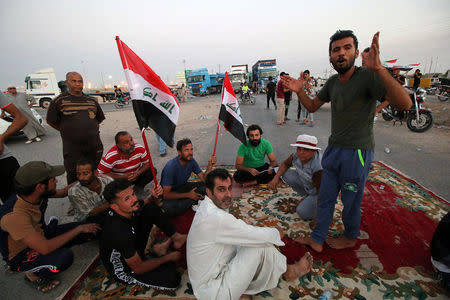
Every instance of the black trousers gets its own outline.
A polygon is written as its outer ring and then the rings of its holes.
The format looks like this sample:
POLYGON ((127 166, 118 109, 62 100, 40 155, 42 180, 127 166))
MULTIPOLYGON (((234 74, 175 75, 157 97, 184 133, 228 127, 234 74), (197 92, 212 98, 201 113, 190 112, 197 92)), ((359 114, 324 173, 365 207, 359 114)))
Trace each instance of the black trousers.
POLYGON ((269 108, 270 99, 271 99, 273 104, 274 104, 275 108, 277 107, 275 100, 275 94, 271 94, 267 93, 267 108, 269 108))
MULTIPOLYGON (((271 174, 270 175, 267 171, 259 174, 260 175, 254 176, 250 173, 246 171, 243 171, 239 170, 234 173, 233 177, 235 181, 240 183, 245 182, 249 182, 255 180, 256 180, 258 184, 265 184, 271 181, 275 175, 275 171, 271 174)), ((270 164, 266 163, 262 166, 257 168, 254 168, 260 172, 268 169, 270 164)))
MULTIPOLYGON (((192 199, 186 198, 181 198, 183 199, 163 200, 162 207, 167 216, 172 217, 177 216, 182 214, 192 207, 192 205, 196 205, 198 201, 192 199)), ((188 182, 183 185, 172 190, 173 192, 180 193, 185 193, 190 191, 195 188, 195 192, 200 193, 198 194, 206 195, 206 188, 204 182, 188 182)))
MULTIPOLYGON (((10 260, 9 263, 11 270, 22 272, 31 272, 40 277, 50 278, 69 268, 73 262, 73 252, 69 247, 89 241, 96 237, 92 234, 79 234, 79 235, 67 243, 62 247, 46 255, 41 254, 34 250, 29 248, 26 248, 10 260)), ((57 225, 57 221, 44 226, 45 238, 50 239, 65 233, 82 224, 81 222, 76 222, 59 225, 57 225)))
POLYGON ((4 204, 9 197, 9 196, 15 193, 14 183, 14 179, 16 172, 20 166, 16 158, 12 156, 0 160, 0 199, 4 204))
POLYGON ((287 117, 290 103, 290 99, 285 97, 285 101, 284 99, 285 105, 285 117, 287 117))

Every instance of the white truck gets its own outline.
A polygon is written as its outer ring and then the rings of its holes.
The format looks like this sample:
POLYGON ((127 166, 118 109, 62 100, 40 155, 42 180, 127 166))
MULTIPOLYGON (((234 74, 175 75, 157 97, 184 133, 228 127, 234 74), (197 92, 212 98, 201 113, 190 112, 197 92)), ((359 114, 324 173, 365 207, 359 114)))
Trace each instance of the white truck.
POLYGON ((239 92, 241 88, 241 83, 248 82, 248 66, 247 64, 243 64, 241 65, 233 65, 231 66, 231 70, 229 74, 230 75, 230 79, 233 89, 235 93, 239 92))

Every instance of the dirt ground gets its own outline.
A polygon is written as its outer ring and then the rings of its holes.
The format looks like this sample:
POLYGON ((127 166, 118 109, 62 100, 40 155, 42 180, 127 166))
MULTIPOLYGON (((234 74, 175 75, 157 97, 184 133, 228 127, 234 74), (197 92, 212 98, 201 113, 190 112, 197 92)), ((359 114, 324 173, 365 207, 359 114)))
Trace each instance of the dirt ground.
POLYGON ((443 126, 450 127, 450 107, 449 103, 445 102, 433 103, 435 102, 424 102, 423 106, 432 110, 434 121, 435 126, 443 126))

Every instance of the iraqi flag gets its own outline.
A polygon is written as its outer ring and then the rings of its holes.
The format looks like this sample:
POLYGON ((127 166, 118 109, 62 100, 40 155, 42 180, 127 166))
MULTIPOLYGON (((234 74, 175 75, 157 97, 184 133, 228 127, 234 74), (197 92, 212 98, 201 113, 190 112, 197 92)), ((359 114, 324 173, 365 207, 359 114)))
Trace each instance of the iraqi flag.
POLYGON ((138 56, 124 43, 116 35, 116 39, 122 63, 130 91, 130 95, 133 103, 133 108, 138 123, 141 130, 148 127, 152 128, 170 147, 173 147, 173 138, 179 115, 179 104, 169 89, 155 72, 138 56))
POLYGON ((224 126, 230 133, 244 144, 246 144, 246 137, 245 133, 241 114, 238 102, 234 92, 230 81, 227 72, 225 75, 224 82, 222 92, 222 102, 220 111, 219 116, 219 120, 223 121, 224 126))
POLYGON ((395 59, 393 60, 384 61, 382 64, 382 65, 387 68, 393 68, 395 64, 397 61, 397 59, 395 59))

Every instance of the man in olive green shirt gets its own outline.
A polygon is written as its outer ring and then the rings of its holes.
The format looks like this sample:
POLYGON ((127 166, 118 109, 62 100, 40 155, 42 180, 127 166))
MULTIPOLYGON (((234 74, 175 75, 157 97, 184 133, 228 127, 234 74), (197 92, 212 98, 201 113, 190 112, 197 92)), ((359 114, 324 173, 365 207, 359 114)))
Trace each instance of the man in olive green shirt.
POLYGON ((361 205, 366 180, 374 154, 373 119, 377 100, 385 97, 393 105, 401 109, 407 109, 412 105, 409 96, 400 85, 381 64, 379 57, 379 32, 374 35, 369 52, 362 54, 365 62, 365 67, 354 67, 354 61, 359 55, 357 38, 351 30, 338 31, 330 38, 329 49, 329 59, 338 74, 330 77, 323 88, 315 98, 311 101, 302 89, 302 81, 287 77, 283 79, 283 83, 290 89, 296 92, 301 102, 309 112, 313 112, 320 108, 325 102, 331 102, 332 120, 331 135, 329 139, 329 144, 322 158, 323 173, 318 197, 317 224, 310 237, 296 239, 299 243, 308 245, 318 252, 322 252, 325 239, 329 246, 335 249, 354 247, 358 237, 361 218, 361 205), (327 233, 333 218, 334 210, 339 192, 344 206, 342 217, 345 229, 344 236, 336 238, 327 238, 327 233))
POLYGON ((236 182, 244 184, 244 186, 249 186, 262 183, 265 184, 272 180, 275 174, 274 169, 277 165, 277 162, 271 144, 266 140, 260 137, 263 133, 259 125, 250 125, 247 130, 247 137, 249 138, 245 144, 241 144, 237 152, 236 165, 237 170, 233 177, 236 182), (265 156, 269 157, 270 165, 265 162, 265 156))

